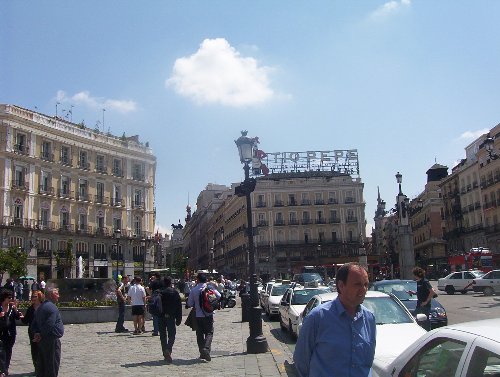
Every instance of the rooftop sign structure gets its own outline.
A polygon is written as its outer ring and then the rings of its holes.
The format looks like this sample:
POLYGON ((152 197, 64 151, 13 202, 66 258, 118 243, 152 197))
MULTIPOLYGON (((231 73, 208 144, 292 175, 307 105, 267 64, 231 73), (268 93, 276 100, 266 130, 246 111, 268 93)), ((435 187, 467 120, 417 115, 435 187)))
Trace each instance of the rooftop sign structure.
POLYGON ((254 158, 253 165, 253 174, 257 175, 265 173, 261 167, 266 167, 269 173, 282 173, 299 172, 322 171, 331 171, 350 175, 359 179, 359 162, 357 149, 350 150, 317 151, 295 152, 286 152, 266 153, 259 151, 254 158))

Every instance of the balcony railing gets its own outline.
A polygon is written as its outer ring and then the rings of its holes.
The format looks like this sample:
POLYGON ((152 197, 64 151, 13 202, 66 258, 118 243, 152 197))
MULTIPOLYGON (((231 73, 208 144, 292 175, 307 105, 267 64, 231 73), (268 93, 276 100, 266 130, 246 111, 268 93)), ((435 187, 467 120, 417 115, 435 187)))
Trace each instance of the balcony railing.
POLYGON ((33 227, 38 230, 54 230, 55 228, 55 223, 51 221, 39 220, 35 220, 37 221, 33 221, 33 227))
POLYGON ((312 219, 302 219, 302 222, 301 220, 302 225, 306 225, 311 224, 313 223, 312 219))
POLYGON ((120 168, 113 168, 112 174, 117 177, 123 177, 123 170, 120 168))
POLYGON ((76 200, 80 201, 84 201, 86 202, 90 201, 90 195, 87 193, 77 193, 77 195, 76 200))
POLYGON ((83 234, 92 234, 92 226, 89 226, 85 224, 79 224, 76 228, 76 233, 83 234))
POLYGON ((132 179, 138 181, 144 181, 145 179, 145 175, 142 173, 135 173, 132 175, 132 179))
POLYGON ((276 207, 282 207, 284 205, 282 200, 275 200, 274 205, 276 207))
POLYGON ((265 220, 258 220, 257 222, 257 226, 268 226, 268 222, 265 220))
POLYGON ((11 183, 11 188, 15 190, 27 191, 29 190, 29 186, 27 182, 19 180, 13 180, 11 183))
POLYGON ((21 144, 15 144, 14 147, 14 152, 20 154, 24 155, 28 155, 29 153, 29 148, 27 145, 21 144))
POLYGON ((106 166, 101 166, 97 165, 95 169, 95 170, 97 173, 106 174, 108 173, 107 168, 106 166))
POLYGON ((90 163, 85 161, 79 161, 78 166, 77 166, 79 169, 88 170, 90 169, 90 163))
POLYGON ((54 195, 54 189, 53 187, 49 187, 45 185, 40 185, 39 188, 39 194, 46 195, 54 195))
POLYGON ((355 199, 352 197, 346 197, 345 200, 345 204, 348 204, 355 203, 355 199))
POLYGON ((336 217, 332 217, 330 218, 329 219, 329 223, 339 223, 341 222, 340 218, 336 217))
POLYGON ((285 221, 282 219, 277 219, 274 221, 274 225, 277 226, 283 226, 285 225, 285 221))
POLYGON ((290 225, 299 225, 299 220, 297 219, 290 219, 288 223, 290 225))
POLYGON ((266 207, 266 202, 264 201, 257 201, 256 206, 258 208, 262 208, 266 207))
POLYGON ((357 217, 347 217, 346 220, 346 222, 351 223, 359 221, 357 219, 357 217))
POLYGON ((74 228, 74 224, 60 224, 59 227, 59 231, 64 232, 73 232, 75 227, 74 228))
POLYGON ((61 155, 60 162, 62 165, 72 167, 73 165, 72 159, 68 157, 62 156, 61 155))
POLYGON ((288 206, 297 206, 298 204, 296 200, 289 200, 288 202, 288 206))
POLYGON ((334 198, 329 198, 328 200, 328 204, 338 204, 338 199, 334 198))
POLYGON ((58 197, 68 199, 72 199, 73 197, 73 191, 66 190, 60 189, 58 189, 58 197))
POLYGON ((40 159, 44 160, 45 161, 54 162, 54 154, 46 152, 41 152, 40 155, 40 159))
POLYGON ((109 202, 109 197, 106 197, 102 195, 94 195, 94 203, 99 204, 108 204, 109 202))
POLYGON ((312 202, 308 199, 302 199, 301 201, 301 205, 310 205, 311 203, 312 202))
POLYGON ((96 227, 94 233, 94 235, 101 236, 108 236, 110 235, 108 227, 96 227))
POLYGON ((37 249, 37 258, 50 258, 52 254, 52 251, 50 250, 43 250, 37 249))
POLYGON ((111 198, 111 206, 123 206, 123 199, 121 198, 111 198))
POLYGON ((323 205, 325 204, 323 199, 316 199, 315 201, 315 205, 323 205))
POLYGON ((145 202, 143 201, 133 201, 132 204, 132 208, 135 209, 144 209, 145 207, 145 202))
POLYGON ((17 226, 20 227, 28 227, 28 219, 19 217, 8 216, 4 216, 3 221, 3 225, 17 226))
POLYGON ((326 224, 326 219, 322 218, 317 218, 319 219, 316 219, 315 223, 318 224, 326 224))

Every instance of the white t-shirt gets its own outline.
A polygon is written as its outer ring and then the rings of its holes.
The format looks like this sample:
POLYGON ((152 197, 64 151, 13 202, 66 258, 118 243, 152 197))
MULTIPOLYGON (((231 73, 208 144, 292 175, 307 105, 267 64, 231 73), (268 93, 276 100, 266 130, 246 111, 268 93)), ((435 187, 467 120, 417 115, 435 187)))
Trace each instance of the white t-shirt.
POLYGON ((144 288, 141 284, 136 284, 131 286, 129 290, 127 295, 130 297, 132 306, 140 305, 143 306, 144 304, 144 298, 146 297, 146 293, 144 288))
POLYGON ((41 289, 45 289, 46 285, 46 283, 43 279, 41 282, 40 280, 40 287, 41 289))

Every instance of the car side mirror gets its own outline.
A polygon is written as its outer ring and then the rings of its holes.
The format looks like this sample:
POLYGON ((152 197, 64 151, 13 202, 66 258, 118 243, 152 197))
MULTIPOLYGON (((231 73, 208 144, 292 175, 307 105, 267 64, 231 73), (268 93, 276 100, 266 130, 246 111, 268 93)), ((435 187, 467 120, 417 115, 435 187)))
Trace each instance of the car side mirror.
POLYGON ((419 322, 427 321, 427 319, 428 319, 426 315, 422 313, 420 313, 416 315, 416 319, 418 323, 419 322))

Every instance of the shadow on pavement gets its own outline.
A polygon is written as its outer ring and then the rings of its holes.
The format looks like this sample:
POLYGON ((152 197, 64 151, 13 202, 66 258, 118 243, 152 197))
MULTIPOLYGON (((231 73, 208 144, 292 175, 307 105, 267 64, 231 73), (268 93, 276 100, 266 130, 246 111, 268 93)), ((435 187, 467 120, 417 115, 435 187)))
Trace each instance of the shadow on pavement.
POLYGON ((294 366, 294 364, 289 363, 287 359, 284 364, 285 369, 285 373, 286 371, 288 377, 298 377, 297 371, 296 370, 294 366))
POLYGON ((270 330, 271 334, 278 340, 283 343, 287 344, 287 345, 296 343, 296 341, 292 339, 290 335, 288 333, 284 333, 280 328, 274 328, 270 330))

